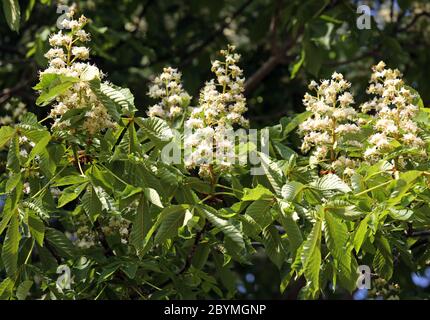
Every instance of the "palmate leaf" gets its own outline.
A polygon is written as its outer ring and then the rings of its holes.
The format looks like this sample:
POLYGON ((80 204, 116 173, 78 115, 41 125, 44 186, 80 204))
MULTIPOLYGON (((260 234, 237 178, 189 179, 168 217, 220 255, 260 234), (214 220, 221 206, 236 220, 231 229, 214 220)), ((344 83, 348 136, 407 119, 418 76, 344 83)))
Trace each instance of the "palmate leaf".
POLYGON ((254 220, 261 229, 265 228, 271 223, 273 219, 269 211, 272 206, 273 206, 273 202, 272 201, 264 200, 256 200, 247 207, 246 211, 246 215, 254 220))
POLYGON ((270 190, 259 184, 254 188, 253 189, 245 188, 243 190, 243 195, 241 200, 243 201, 247 201, 264 200, 270 200, 274 199, 274 195, 273 194, 270 190))
POLYGON ((336 175, 334 174, 327 174, 322 177, 316 181, 313 185, 313 186, 319 190, 324 191, 338 191, 343 193, 347 193, 352 191, 350 187, 341 179, 336 175))
POLYGON ((151 188, 145 188, 144 190, 144 194, 145 196, 150 202, 159 207, 162 208, 164 207, 161 201, 160 197, 158 193, 155 189, 151 188))
POLYGON ((160 214, 158 222, 159 226, 154 240, 155 244, 158 244, 177 236, 179 228, 183 225, 185 216, 188 209, 188 205, 175 205, 164 209, 160 214))
POLYGON ((312 296, 316 295, 320 287, 319 282, 320 269, 321 261, 321 236, 322 222, 319 218, 314 224, 312 229, 306 240, 303 245, 303 250, 301 255, 301 259, 304 271, 304 274, 310 288, 312 296))
POLYGON ((262 238, 262 242, 265 247, 266 253, 270 260, 280 269, 282 265, 286 258, 286 252, 285 248, 278 231, 275 226, 271 225, 263 230, 262 238))
POLYGON ((27 165, 38 155, 43 152, 51 139, 51 136, 49 132, 45 130, 31 130, 29 131, 24 131, 25 135, 31 139, 35 144, 35 145, 30 152, 26 164, 27 165))
POLYGON ((290 120, 286 117, 285 117, 281 119, 282 131, 282 138, 285 139, 288 135, 291 132, 295 129, 309 117, 312 113, 313 112, 307 111, 302 113, 301 113, 296 116, 290 120))
POLYGON ((82 184, 76 185, 72 185, 72 186, 65 188, 58 201, 58 208, 60 208, 64 206, 70 202, 74 200, 84 191, 88 184, 87 182, 82 184))
POLYGON ((9 277, 13 277, 17 271, 18 253, 19 244, 21 237, 19 230, 19 219, 17 214, 14 214, 11 218, 4 242, 2 250, 1 257, 3 263, 6 270, 6 272, 9 277))
POLYGON ((259 152, 258 154, 260 158, 261 162, 261 166, 262 166, 268 180, 273 189, 276 194, 281 195, 282 186, 284 185, 283 180, 283 174, 281 169, 276 162, 272 161, 268 156, 263 153, 259 152))
POLYGON ((102 209, 107 211, 108 212, 118 212, 119 210, 115 202, 115 201, 102 187, 93 185, 94 190, 102 206, 102 209))
POLYGON ((331 200, 333 201, 328 201, 324 206, 325 210, 336 215, 341 218, 346 220, 350 220, 353 221, 358 219, 364 215, 365 213, 361 212, 356 206, 346 201, 340 200, 331 200))
POLYGON ((121 105, 120 103, 121 99, 113 89, 108 86, 101 83, 99 79, 95 79, 89 82, 91 90, 103 104, 107 110, 109 114, 114 121, 119 122, 121 117, 121 105))
POLYGON ((25 280, 18 286, 16 292, 16 296, 18 299, 19 300, 25 300, 27 297, 28 293, 31 288, 33 284, 33 281, 31 280, 25 280))
POLYGON ((12 137, 15 133, 15 129, 9 126, 2 126, 0 129, 0 148, 1 148, 6 144, 7 144, 12 137))
POLYGON ((234 243, 238 250, 240 252, 245 249, 245 244, 242 232, 233 224, 229 221, 221 218, 217 216, 216 210, 210 207, 206 206, 197 206, 198 210, 202 215, 203 217, 207 218, 212 225, 216 227, 219 231, 223 233, 226 238, 230 239, 231 242, 234 243))
POLYGON ((73 86, 73 84, 80 80, 77 78, 63 75, 55 74, 43 74, 40 81, 33 89, 37 90, 41 90, 41 94, 36 101, 36 105, 41 106, 45 106, 52 102, 55 98, 64 93, 73 86))
POLYGON ((164 120, 157 118, 135 118, 136 122, 141 129, 148 137, 153 143, 158 145, 167 143, 172 139, 173 135, 172 131, 168 125, 164 120))
POLYGON ((11 144, 10 142, 9 150, 7 156, 7 166, 11 171, 16 173, 20 172, 21 165, 19 147, 19 140, 17 135, 14 135, 11 139, 11 144))
POLYGON ((102 205, 94 190, 95 189, 91 186, 90 185, 87 189, 86 193, 82 196, 82 206, 92 222, 96 221, 97 217, 101 214, 102 210, 102 205))
POLYGON ((77 250, 73 244, 65 235, 65 234, 58 230, 51 228, 46 228, 45 233, 45 241, 46 241, 53 246, 59 255, 65 258, 71 258, 75 256, 77 252, 77 250))
POLYGON ((377 250, 373 260, 373 267, 376 272, 383 278, 388 281, 390 280, 393 274, 393 257, 390 244, 386 237, 378 233, 375 243, 377 250))
POLYGON ((49 218, 49 216, 48 212, 44 207, 41 198, 34 198, 36 199, 31 199, 23 201, 21 204, 24 208, 28 208, 36 213, 40 218, 45 219, 49 218))
POLYGON ((42 220, 36 215, 30 212, 29 211, 28 220, 28 225, 30 233, 39 245, 39 246, 43 246, 43 242, 45 233, 45 226, 42 220))
POLYGON ((361 220, 354 234, 353 243, 355 251, 358 253, 364 241, 367 234, 368 228, 368 224, 370 216, 371 215, 367 215, 363 220, 361 220))
POLYGON ((405 221, 409 220, 412 216, 414 212, 414 211, 408 208, 404 208, 398 209, 394 208, 390 208, 389 210, 389 214, 392 218, 396 220, 405 221))
POLYGON ((335 261, 335 268, 338 268, 337 273, 344 287, 351 291, 355 289, 357 276, 356 269, 356 263, 353 263, 352 246, 348 245, 349 236, 347 227, 345 223, 331 214, 330 212, 325 212, 324 217, 324 225, 325 240, 328 248, 335 261))
POLYGON ((297 250, 303 243, 303 238, 302 233, 296 222, 292 217, 292 214, 289 212, 285 212, 282 209, 282 202, 279 203, 281 208, 280 213, 277 218, 281 224, 285 231, 288 237, 289 244, 289 248, 293 258, 296 254, 297 250))
POLYGON ((10 278, 5 278, 0 284, 0 300, 5 300, 10 298, 12 294, 14 286, 14 281, 10 278))
POLYGON ((305 186, 299 182, 293 181, 289 181, 282 187, 281 194, 284 199, 288 201, 293 201, 303 189, 305 186))
POLYGON ((19 2, 18 0, 2 0, 3 6, 3 11, 10 29, 14 31, 18 32, 20 25, 21 14, 19 2))
POLYGON ((147 241, 146 236, 151 226, 151 221, 149 213, 149 208, 145 198, 141 196, 134 220, 130 236, 130 242, 134 247, 139 258, 142 258, 144 253, 144 249, 147 241))
POLYGON ((115 121, 119 121, 122 114, 133 115, 136 110, 134 103, 134 97, 129 89, 116 86, 112 84, 102 83, 97 79, 94 80, 90 81, 90 86, 92 90, 96 95, 102 102, 107 109, 109 114, 115 121))

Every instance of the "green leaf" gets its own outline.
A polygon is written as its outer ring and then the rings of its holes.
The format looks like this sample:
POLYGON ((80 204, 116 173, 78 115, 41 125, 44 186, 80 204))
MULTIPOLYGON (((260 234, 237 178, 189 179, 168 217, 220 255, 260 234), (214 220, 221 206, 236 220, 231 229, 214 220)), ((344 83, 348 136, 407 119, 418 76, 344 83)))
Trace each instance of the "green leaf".
POLYGON ((282 129, 282 134, 284 140, 288 135, 288 134, 294 130, 309 117, 312 113, 313 112, 307 111, 302 113, 301 113, 296 116, 292 119, 289 119, 285 117, 281 119, 282 129))
POLYGON ((208 219, 211 224, 215 226, 218 230, 222 232, 226 238, 230 239, 232 243, 233 243, 241 250, 245 249, 245 245, 242 232, 233 224, 229 221, 221 218, 216 215, 216 210, 210 207, 204 206, 206 207, 200 206, 198 208, 201 213, 208 219))
POLYGON ((288 238, 290 250, 293 257, 295 256, 298 248, 302 245, 303 241, 303 237, 299 227, 292 217, 291 213, 285 212, 282 209, 278 218, 278 219, 282 226, 284 228, 288 238))
POLYGON ((9 126, 2 126, 0 129, 0 148, 1 148, 6 144, 7 144, 12 137, 15 133, 15 129, 9 126))
POLYGON ((314 224, 312 230, 304 243, 301 258, 304 270, 305 277, 307 281, 313 295, 315 296, 319 289, 319 279, 321 260, 321 233, 322 223, 319 218, 314 224))
POLYGON ((355 266, 352 262, 352 246, 348 245, 349 234, 346 224, 334 216, 329 212, 325 212, 324 219, 324 228, 326 244, 335 261, 335 267, 340 279, 342 283, 349 291, 353 291, 356 287, 356 281, 357 275, 355 266))
POLYGON ((268 156, 263 153, 259 152, 258 154, 260 158, 263 169, 269 182, 276 194, 280 195, 281 193, 282 186, 284 185, 283 180, 283 174, 281 169, 276 162, 272 161, 268 156))
POLYGON ((102 187, 98 186, 93 186, 95 192, 102 206, 102 209, 107 211, 108 212, 118 212, 119 210, 115 202, 115 201, 102 187))
POLYGON ((373 260, 373 266, 375 271, 383 278, 387 281, 391 279, 393 272, 393 258, 390 245, 388 240, 384 236, 380 235, 376 238, 375 242, 377 250, 373 260))
POLYGON ((108 111, 109 115, 116 121, 119 122, 122 114, 132 115, 136 110, 134 103, 134 98, 132 94, 129 89, 122 88, 114 85, 105 83, 102 83, 97 79, 90 81, 90 85, 91 89, 94 93, 102 102, 108 111))
POLYGON ((282 265, 286 258, 286 251, 283 244, 280 236, 278 231, 275 226, 272 225, 265 229, 264 230, 262 236, 262 242, 266 250, 266 253, 270 260, 280 269, 282 265))
POLYGON ((155 189, 151 188, 145 188, 144 191, 145 197, 152 203, 157 206, 161 208, 163 208, 163 205, 160 199, 160 197, 158 193, 155 189))
POLYGON ((342 218, 342 219, 354 221, 364 215, 364 213, 358 210, 358 208, 354 205, 353 205, 348 202, 340 200, 334 200, 327 202, 324 206, 325 210, 334 214, 342 218))
POLYGON ((10 29, 14 31, 18 32, 20 25, 21 14, 19 2, 18 0, 2 0, 3 4, 3 10, 8 24, 10 29))
POLYGON ((5 278, 0 284, 0 300, 5 300, 10 298, 11 297, 14 285, 14 281, 10 278, 5 278))
POLYGON ((24 201, 21 203, 23 207, 28 208, 35 212, 38 216, 44 219, 50 218, 49 217, 49 215, 47 211, 43 206, 42 201, 40 198, 34 198, 36 199, 31 199, 24 201))
POLYGON ((259 184, 254 189, 244 188, 243 191, 242 201, 253 201, 262 199, 266 200, 270 200, 274 198, 273 194, 270 190, 259 184))
POLYGON ((74 200, 84 191, 88 184, 89 183, 82 183, 84 184, 70 186, 63 190, 63 191, 58 201, 58 208, 62 207, 68 203, 74 200))
POLYGON ((9 277, 14 277, 17 270, 18 254, 19 244, 21 237, 19 230, 19 220, 17 214, 15 214, 11 217, 9 226, 6 234, 6 238, 5 238, 1 256, 6 272, 9 277))
POLYGON ((114 121, 119 122, 121 117, 120 105, 113 99, 102 91, 102 84, 99 79, 95 79, 91 81, 89 81, 91 89, 93 92, 99 99, 103 104, 114 121))
POLYGON ((43 246, 43 243, 45 231, 45 226, 42 220, 34 214, 30 212, 28 216, 28 224, 30 232, 30 233, 39 245, 39 246, 43 246))
POLYGON ((67 82, 62 82, 50 88, 46 91, 43 91, 37 99, 36 101, 36 105, 41 106, 45 106, 47 105, 57 97, 65 92, 73 86, 74 81, 65 81, 67 82))
POLYGON ((46 228, 45 235, 45 241, 46 241, 52 245, 61 256, 67 258, 72 258, 75 254, 76 256, 76 249, 73 244, 65 235, 65 234, 58 230, 51 228, 46 228))
POLYGON ((64 186, 68 185, 77 184, 81 184, 88 181, 88 178, 85 176, 80 175, 76 174, 72 174, 74 175, 68 175, 60 178, 56 180, 55 181, 52 185, 54 187, 64 186))
POLYGON ((252 218, 257 224, 260 228, 262 230, 268 226, 272 221, 272 218, 270 213, 269 210, 273 205, 273 201, 263 200, 256 200, 247 207, 246 211, 246 215, 252 218))
POLYGON ((18 185, 21 180, 21 173, 19 172, 20 173, 15 173, 11 175, 9 179, 7 180, 6 185, 5 191, 8 192, 10 192, 18 185))
POLYGON ((288 182, 282 187, 281 194, 284 199, 288 201, 294 201, 297 196, 303 189, 305 186, 299 182, 293 181, 289 181, 291 182, 288 182))
POLYGON ((136 118, 135 121, 152 142, 158 145, 160 143, 164 144, 170 141, 173 136, 173 134, 170 128, 167 123, 163 120, 158 118, 136 118))
POLYGON ((300 59, 296 62, 294 64, 291 73, 290 79, 294 79, 296 76, 298 72, 303 64, 305 60, 305 52, 302 48, 300 59))
POLYGON ((165 208, 160 214, 160 221, 159 219, 160 226, 157 231, 155 238, 155 245, 177 236, 179 228, 183 225, 184 220, 186 211, 188 210, 188 206, 184 205, 176 205, 169 207, 165 208))
POLYGON ((82 196, 82 200, 81 200, 83 208, 88 215, 91 221, 94 222, 96 221, 98 216, 102 213, 102 205, 94 190, 95 189, 92 186, 88 187, 87 192, 82 196))
POLYGON ((31 280, 25 280, 19 285, 16 291, 16 296, 18 299, 19 300, 26 300, 28 293, 31 288, 33 284, 33 281, 31 280))
POLYGON ((136 215, 134 219, 132 228, 130 236, 130 243, 135 247, 138 257, 142 258, 144 253, 144 249, 147 242, 146 236, 151 227, 151 223, 148 206, 144 197, 141 197, 138 207, 136 211, 136 215))
POLYGON ((328 174, 326 175, 325 175, 321 178, 317 180, 314 184, 315 187, 320 190, 325 191, 333 190, 345 193, 351 192, 352 191, 350 187, 336 175, 334 174, 328 174))
POLYGON ((368 227, 368 223, 370 216, 371 215, 367 215, 360 223, 358 227, 355 232, 353 242, 355 251, 358 253, 365 239, 367 233, 368 227))
POLYGON ((47 148, 46 147, 51 139, 51 135, 48 131, 40 130, 37 131, 33 130, 26 134, 30 139, 34 141, 35 139, 32 139, 32 133, 33 133, 37 132, 39 137, 38 137, 37 141, 35 141, 35 145, 32 149, 28 157, 26 164, 27 165, 34 159, 36 155, 38 155, 43 151, 47 148))
POLYGON ((399 209, 391 208, 389 210, 389 214, 393 219, 402 221, 406 221, 410 219, 414 212, 413 210, 406 208, 399 209))
POLYGON ((14 135, 11 140, 8 153, 7 156, 7 165, 8 167, 11 171, 16 173, 20 172, 21 166, 20 155, 19 144, 19 140, 17 135, 14 135))

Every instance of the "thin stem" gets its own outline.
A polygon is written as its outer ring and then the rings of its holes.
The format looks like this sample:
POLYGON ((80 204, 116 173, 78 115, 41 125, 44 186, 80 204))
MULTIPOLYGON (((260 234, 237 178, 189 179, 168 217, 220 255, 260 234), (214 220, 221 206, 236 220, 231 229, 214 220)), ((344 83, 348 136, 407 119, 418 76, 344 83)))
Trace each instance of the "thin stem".
POLYGON ((35 241, 33 238, 32 242, 31 247, 27 256, 24 262, 24 265, 26 265, 30 257, 34 247, 35 241))
POLYGON ((47 184, 43 187, 35 194, 30 198, 34 199, 35 198, 56 179, 58 175, 62 173, 62 171, 64 171, 65 170, 67 166, 64 166, 56 175, 49 180, 47 184))
POLYGON ((128 183, 119 177, 113 172, 104 165, 100 163, 99 164, 100 166, 107 170, 117 179, 121 182, 126 185, 128 185, 128 183))
POLYGON ((85 175, 82 169, 80 162, 78 153, 76 145, 73 145, 72 148, 75 160, 77 163, 78 168, 82 176, 86 176, 85 175))
POLYGON ((356 194, 355 196, 359 196, 366 193, 374 190, 384 186, 392 182, 392 180, 385 182, 381 184, 368 189, 363 191, 356 194))

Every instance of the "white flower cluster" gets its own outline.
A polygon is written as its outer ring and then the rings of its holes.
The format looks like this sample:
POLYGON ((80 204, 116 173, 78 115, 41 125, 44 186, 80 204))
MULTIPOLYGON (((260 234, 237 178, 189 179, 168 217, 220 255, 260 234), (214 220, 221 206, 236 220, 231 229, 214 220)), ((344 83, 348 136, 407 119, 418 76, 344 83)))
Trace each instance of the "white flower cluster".
POLYGON ((233 126, 238 125, 244 127, 249 125, 248 120, 242 116, 247 111, 246 100, 243 94, 244 88, 244 78, 242 78, 242 70, 235 64, 240 60, 240 55, 234 52, 236 47, 229 45, 227 50, 220 50, 221 54, 224 58, 224 61, 213 61, 211 70, 216 74, 216 81, 212 80, 206 83, 200 94, 199 106, 192 109, 191 113, 188 119, 185 123, 185 131, 188 132, 185 136, 184 146, 185 150, 185 165, 189 168, 199 167, 199 172, 200 176, 209 176, 213 175, 213 170, 222 172, 228 170, 233 164, 235 160, 235 144, 233 132, 233 126))
POLYGON ((368 160, 375 161, 381 158, 383 155, 392 150, 399 144, 412 148, 417 148, 419 156, 426 156, 425 143, 419 136, 420 129, 417 124, 413 119, 417 114, 420 108, 413 103, 416 97, 405 85, 401 78, 401 74, 399 70, 387 69, 385 63, 381 61, 377 65, 372 68, 373 72, 367 92, 376 96, 372 100, 367 102, 362 105, 362 112, 376 111, 374 118, 373 128, 375 132, 369 139, 369 147, 365 150, 364 157, 368 160))
POLYGON ((354 102, 354 98, 348 90, 351 85, 344 78, 342 74, 334 72, 330 80, 324 80, 319 84, 312 80, 308 88, 316 93, 313 95, 306 93, 303 100, 306 109, 312 113, 310 117, 300 125, 299 129, 300 133, 304 136, 301 148, 303 152, 307 152, 313 148, 311 162, 315 163, 320 162, 330 161, 332 170, 341 170, 355 167, 355 161, 342 156, 338 157, 339 148, 343 146, 361 146, 360 142, 351 138, 351 134, 359 133, 360 129, 358 125, 358 115, 355 109, 351 106, 354 102))
MULTIPOLYGON (((81 216, 76 219, 77 229, 75 234, 71 238, 75 245, 81 248, 86 249, 92 247, 96 245, 97 239, 97 233, 89 227, 89 221, 83 216, 81 216)), ((101 230, 104 236, 111 236, 117 234, 121 237, 121 243, 126 244, 128 243, 129 232, 130 222, 122 217, 110 217, 106 225, 101 226, 101 230)))
POLYGON ((27 111, 26 107, 24 103, 20 102, 13 101, 13 99, 10 100, 12 101, 8 101, 5 105, 3 109, 6 113, 6 114, 0 117, 0 125, 11 125, 17 123, 21 120, 22 115, 24 115, 27 111))
POLYGON ((166 67, 161 74, 154 79, 152 84, 149 89, 148 95, 152 98, 161 100, 159 104, 156 104, 150 107, 147 113, 149 117, 158 117, 166 120, 171 121, 180 115, 189 104, 191 97, 183 88, 181 82, 181 73, 176 69, 170 67, 166 67))
POLYGON ((120 217, 110 217, 108 225, 102 226, 102 230, 104 234, 104 235, 109 236, 114 234, 118 234, 121 238, 121 242, 124 244, 128 243, 129 230, 130 222, 127 220, 119 216, 120 217))
POLYGON ((67 14, 68 19, 63 20, 62 25, 66 28, 71 30, 67 33, 60 31, 50 37, 49 42, 52 47, 45 55, 49 62, 48 68, 41 72, 40 77, 46 74, 57 74, 72 77, 79 78, 79 81, 75 83, 72 87, 62 94, 58 96, 56 100, 57 104, 53 106, 50 114, 55 121, 53 128, 71 130, 69 121, 61 121, 61 116, 65 114, 68 110, 79 108, 85 108, 89 107, 90 109, 85 115, 85 119, 83 124, 83 128, 89 135, 93 135, 106 128, 115 127, 105 107, 97 98, 90 88, 89 81, 95 79, 101 79, 102 74, 97 67, 86 62, 81 62, 89 59, 89 49, 84 46, 77 46, 90 40, 90 35, 83 30, 88 21, 83 15, 77 20, 73 19, 74 12, 72 8, 67 14))
POLYGON ((71 239, 77 247, 84 249, 87 249, 92 247, 96 244, 97 238, 95 232, 92 231, 88 225, 84 224, 80 226, 79 226, 76 232, 71 238, 71 239))

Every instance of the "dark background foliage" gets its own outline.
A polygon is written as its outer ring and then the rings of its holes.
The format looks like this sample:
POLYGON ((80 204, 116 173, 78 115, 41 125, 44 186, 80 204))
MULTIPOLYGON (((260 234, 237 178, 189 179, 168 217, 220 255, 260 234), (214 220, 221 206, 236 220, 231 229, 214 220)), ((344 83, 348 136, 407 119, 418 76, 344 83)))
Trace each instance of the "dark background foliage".
MULTIPOLYGON (((336 70, 345 74, 346 78, 354 84, 354 91, 358 101, 363 100, 371 66, 381 60, 403 72, 408 83, 418 90, 427 106, 430 102, 430 56, 428 52, 430 39, 430 9, 427 1, 398 0, 393 1, 315 0, 145 0, 129 0, 125 1, 103 0, 77 1, 78 11, 93 20, 89 30, 92 34, 91 50, 92 60, 109 76, 109 80, 118 85, 130 88, 136 99, 136 105, 142 115, 152 102, 146 95, 149 80, 167 65, 179 68, 183 74, 185 88, 194 96, 193 105, 197 102, 199 90, 210 77, 210 60, 215 57, 217 51, 230 43, 236 45, 242 56, 241 67, 245 70, 250 126, 257 127, 277 123, 281 117, 304 111, 301 101, 310 80, 328 77, 336 70), (371 30, 359 30, 356 25, 358 4, 368 4, 372 10, 371 30)), ((37 71, 47 65, 43 55, 48 49, 48 35, 56 30, 55 24, 60 14, 56 12, 57 2, 46 0, 21 0, 22 17, 19 32, 9 30, 3 14, 0 14, 0 116, 5 114, 5 106, 14 107, 23 102, 29 110, 43 117, 48 110, 34 107, 36 94, 32 88, 37 82, 37 71)), ((252 298, 277 297, 279 291, 275 284, 278 280, 271 282, 273 276, 279 277, 263 256, 256 261, 253 274, 243 274, 243 296, 252 298)), ((418 295, 414 286, 405 295, 418 295)), ((288 291, 284 297, 295 294, 288 291)))
MULTIPOLYGON (((428 50, 430 38, 429 15, 425 7, 426 1, 369 1, 363 2, 340 0, 308 1, 257 0, 181 1, 177 0, 115 1, 75 1, 80 11, 92 19, 91 30, 94 39, 91 45, 93 61, 107 74, 112 82, 130 88, 135 95, 139 107, 143 113, 151 102, 146 96, 148 81, 166 65, 180 68, 184 76, 185 87, 197 98, 200 87, 210 76, 210 61, 219 49, 230 43, 236 44, 243 58, 241 63, 247 79, 248 115, 254 126, 271 124, 283 116, 302 111, 301 100, 309 80, 327 77, 335 70, 343 72, 350 81, 357 85, 354 89, 358 97, 362 96, 373 64, 382 59, 390 66, 399 68, 405 75, 406 80, 420 92, 426 104, 430 101, 430 83, 425 79, 430 71, 428 50), (366 2, 372 10, 371 30, 359 30, 356 25, 357 5, 366 2)), ((35 94, 31 88, 36 82, 37 70, 44 67, 46 62, 43 56, 47 49, 47 36, 55 30, 55 23, 59 16, 56 12, 56 2, 46 1, 20 1, 23 17, 19 33, 10 32, 2 15, 0 22, 0 106, 15 97, 27 104, 28 108, 33 109, 35 94)))

